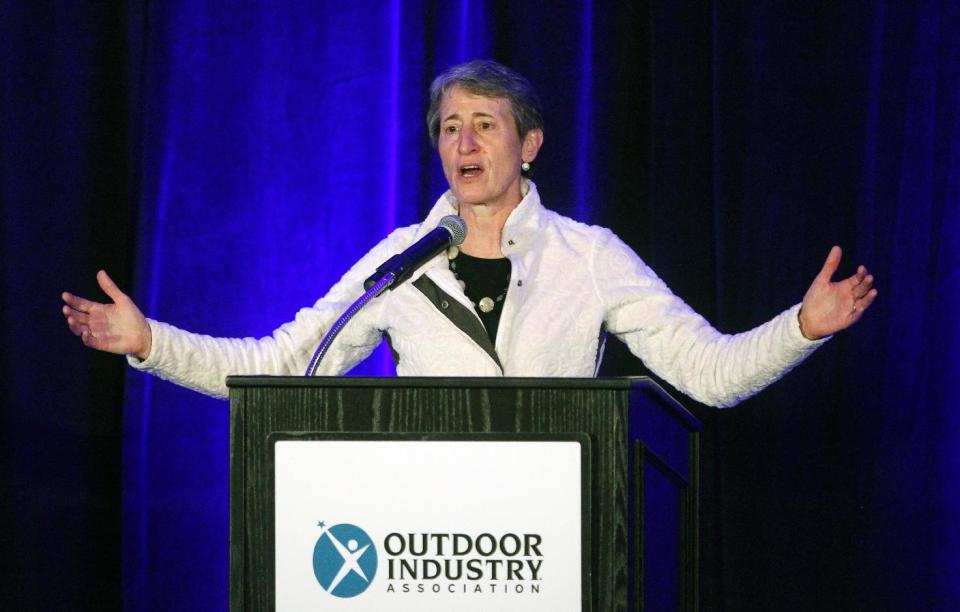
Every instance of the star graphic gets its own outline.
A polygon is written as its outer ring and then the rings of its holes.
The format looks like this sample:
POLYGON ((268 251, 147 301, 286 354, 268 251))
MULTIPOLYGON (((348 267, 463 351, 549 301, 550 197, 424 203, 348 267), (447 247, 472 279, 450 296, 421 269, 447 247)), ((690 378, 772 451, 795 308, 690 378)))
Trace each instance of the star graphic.
POLYGON ((318 521, 317 526, 321 528, 325 528, 326 525, 324 521, 320 520, 322 521, 318 521))

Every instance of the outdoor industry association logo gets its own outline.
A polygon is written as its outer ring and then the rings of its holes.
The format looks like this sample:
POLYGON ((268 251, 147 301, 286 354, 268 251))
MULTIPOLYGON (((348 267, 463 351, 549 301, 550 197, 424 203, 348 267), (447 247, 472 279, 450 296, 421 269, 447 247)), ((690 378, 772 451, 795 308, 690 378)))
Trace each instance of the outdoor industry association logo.
POLYGON ((342 598, 351 598, 364 592, 370 585, 377 571, 378 559, 376 548, 370 536, 362 529, 354 525, 346 523, 338 524, 327 528, 325 522, 321 521, 317 524, 322 530, 314 548, 313 559, 313 566, 315 577, 323 589, 330 594, 342 598))

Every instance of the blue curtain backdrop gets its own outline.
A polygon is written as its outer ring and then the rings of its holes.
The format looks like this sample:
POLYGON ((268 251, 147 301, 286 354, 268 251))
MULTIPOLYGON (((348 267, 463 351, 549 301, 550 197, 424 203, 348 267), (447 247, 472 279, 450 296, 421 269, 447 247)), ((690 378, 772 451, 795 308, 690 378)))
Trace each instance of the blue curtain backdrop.
MULTIPOLYGON (((687 301, 725 331, 745 330, 798 301, 833 243, 845 246, 844 274, 863 261, 877 274, 881 298, 860 325, 831 341, 798 371, 733 411, 719 412, 685 401, 705 423, 701 609, 960 609, 960 395, 954 385, 960 365, 960 141, 960 9, 955 2, 659 2, 310 2, 129 2, 3 3, 0 7, 3 88, 0 153, 3 415, 0 437, 3 608, 66 609, 225 609, 227 601, 228 406, 128 370, 121 359, 84 350, 56 312, 61 290, 97 297, 93 273, 106 267, 149 316, 208 335, 263 336, 321 295, 349 265, 393 228, 417 222, 445 187, 425 130, 426 88, 437 71, 468 58, 493 57, 528 75, 544 97, 547 139, 533 175, 549 208, 615 229, 687 301)), ((643 366, 614 343, 603 366, 606 374, 645 374, 643 366)), ((387 354, 381 350, 351 374, 393 374, 387 354)))

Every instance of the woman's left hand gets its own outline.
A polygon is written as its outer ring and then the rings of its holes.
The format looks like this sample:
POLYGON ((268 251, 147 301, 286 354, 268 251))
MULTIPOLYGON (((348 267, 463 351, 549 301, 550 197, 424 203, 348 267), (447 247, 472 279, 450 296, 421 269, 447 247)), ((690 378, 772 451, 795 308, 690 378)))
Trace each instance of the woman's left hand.
POLYGON ((875 278, 861 264, 853 276, 833 283, 832 278, 839 266, 843 252, 839 246, 833 246, 821 270, 804 296, 799 316, 801 332, 807 339, 815 340, 843 330, 857 322, 872 303, 877 295, 877 290, 871 287, 875 278))

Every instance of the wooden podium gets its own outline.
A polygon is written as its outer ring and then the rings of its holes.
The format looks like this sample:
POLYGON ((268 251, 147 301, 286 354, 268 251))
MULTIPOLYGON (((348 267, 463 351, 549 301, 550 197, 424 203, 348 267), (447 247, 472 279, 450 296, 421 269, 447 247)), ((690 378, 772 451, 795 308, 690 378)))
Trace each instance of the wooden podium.
POLYGON ((698 610, 699 422, 654 382, 644 377, 601 379, 456 378, 231 377, 227 380, 230 391, 230 610, 238 611, 274 609, 274 507, 271 488, 273 459, 269 435, 278 432, 379 432, 437 434, 532 433, 541 434, 584 433, 591 439, 589 516, 584 522, 589 533, 590 607, 597 612, 620 610, 698 610))

